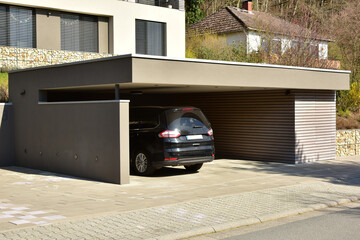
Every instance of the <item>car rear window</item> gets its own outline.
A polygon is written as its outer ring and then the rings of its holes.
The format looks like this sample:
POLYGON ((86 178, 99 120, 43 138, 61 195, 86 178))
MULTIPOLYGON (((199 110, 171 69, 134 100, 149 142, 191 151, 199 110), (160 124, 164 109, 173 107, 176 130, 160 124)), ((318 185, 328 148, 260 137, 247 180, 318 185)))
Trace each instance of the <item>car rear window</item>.
POLYGON ((144 109, 138 108, 140 109, 132 109, 130 110, 129 123, 129 128, 132 129, 153 128, 157 127, 159 124, 159 111, 155 109, 144 109))
POLYGON ((179 109, 181 110, 169 110, 165 112, 168 128, 170 130, 180 130, 182 134, 206 134, 207 132, 211 127, 209 122, 201 111, 201 110, 197 109, 191 110, 185 110, 179 109))

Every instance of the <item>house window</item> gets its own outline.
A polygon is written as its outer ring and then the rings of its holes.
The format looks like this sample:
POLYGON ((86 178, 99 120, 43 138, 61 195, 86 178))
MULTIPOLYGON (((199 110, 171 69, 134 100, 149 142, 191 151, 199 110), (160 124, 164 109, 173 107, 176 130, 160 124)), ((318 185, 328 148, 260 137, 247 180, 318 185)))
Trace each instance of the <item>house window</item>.
POLYGON ((94 16, 81 15, 77 14, 62 13, 60 17, 61 17, 61 49, 64 50, 75 51, 94 52, 98 52, 98 18, 94 16))
POLYGON ((275 54, 281 54, 281 40, 279 39, 272 39, 262 38, 261 47, 263 51, 268 53, 275 54))
POLYGON ((136 53, 139 54, 166 56, 166 24, 164 23, 155 22, 140 20, 136 20, 136 53))
POLYGON ((19 47, 24 48, 35 48, 35 22, 34 11, 33 9, 18 7, 0 5, 0 45, 3 46, 19 47))

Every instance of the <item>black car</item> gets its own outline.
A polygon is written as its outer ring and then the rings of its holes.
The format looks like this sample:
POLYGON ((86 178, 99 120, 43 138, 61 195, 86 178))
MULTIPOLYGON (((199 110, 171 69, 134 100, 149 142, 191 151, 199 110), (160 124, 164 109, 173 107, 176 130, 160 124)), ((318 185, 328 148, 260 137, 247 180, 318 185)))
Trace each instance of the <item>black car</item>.
POLYGON ((165 166, 176 166, 183 165, 188 171, 196 171, 200 169, 204 162, 210 162, 214 160, 215 155, 213 131, 209 122, 200 109, 192 107, 164 107, 157 106, 153 107, 136 107, 130 108, 130 146, 131 168, 134 173, 140 175, 151 175, 155 170, 165 166))

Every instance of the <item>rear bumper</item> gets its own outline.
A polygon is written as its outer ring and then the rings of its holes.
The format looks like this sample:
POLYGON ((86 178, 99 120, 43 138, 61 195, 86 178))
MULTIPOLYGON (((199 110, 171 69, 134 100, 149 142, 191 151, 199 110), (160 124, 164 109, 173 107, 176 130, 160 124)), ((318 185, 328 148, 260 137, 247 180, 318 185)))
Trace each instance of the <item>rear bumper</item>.
POLYGON ((210 156, 205 156, 207 157, 200 157, 188 158, 184 158, 176 160, 162 161, 153 162, 153 166, 156 167, 175 166, 190 165, 208 162, 210 162, 214 160, 214 157, 210 156))

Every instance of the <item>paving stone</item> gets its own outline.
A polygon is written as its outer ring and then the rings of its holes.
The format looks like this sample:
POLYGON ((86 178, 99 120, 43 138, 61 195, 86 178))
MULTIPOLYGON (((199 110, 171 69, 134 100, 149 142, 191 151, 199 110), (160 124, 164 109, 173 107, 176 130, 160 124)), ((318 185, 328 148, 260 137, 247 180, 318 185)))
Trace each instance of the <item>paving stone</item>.
POLYGON ((184 203, 180 203, 166 206, 166 212, 163 207, 145 209, 117 214, 99 218, 90 218, 83 220, 72 221, 63 223, 56 223, 50 226, 46 226, 28 229, 22 233, 21 229, 3 233, 0 236, 4 239, 9 239, 20 238, 25 233, 33 236, 47 238, 66 238, 70 236, 76 239, 85 238, 116 239, 120 236, 130 236, 134 238, 155 238, 164 235, 186 231, 196 228, 211 226, 219 222, 231 222, 252 217, 285 212, 296 209, 302 209, 320 203, 327 203, 341 199, 355 197, 360 198, 360 188, 356 186, 347 186, 328 183, 313 183, 311 184, 303 184, 230 195, 209 199, 198 200, 184 203), (159 215, 159 211, 164 213, 159 215))

